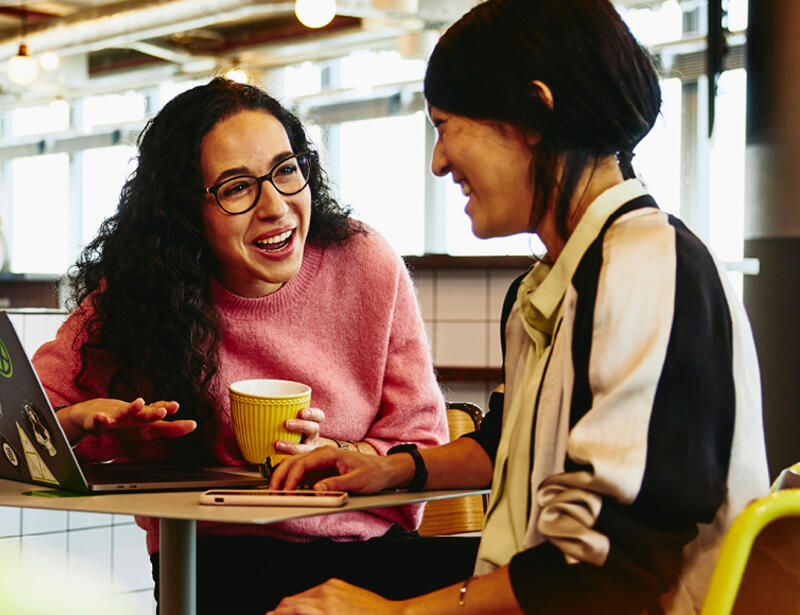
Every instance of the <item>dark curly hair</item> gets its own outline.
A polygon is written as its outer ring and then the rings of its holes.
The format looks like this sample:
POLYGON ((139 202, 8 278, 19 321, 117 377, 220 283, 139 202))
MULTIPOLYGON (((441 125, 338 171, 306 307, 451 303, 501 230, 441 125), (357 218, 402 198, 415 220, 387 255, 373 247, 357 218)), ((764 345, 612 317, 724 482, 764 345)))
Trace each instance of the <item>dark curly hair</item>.
POLYGON ((220 121, 241 110, 265 110, 282 123, 294 152, 309 151, 310 164, 311 216, 307 241, 320 245, 343 242, 364 229, 349 217, 350 211, 332 198, 326 175, 299 119, 261 89, 216 77, 207 84, 190 89, 174 98, 147 124, 138 139, 138 166, 123 186, 116 214, 104 221, 96 238, 87 245, 69 274, 72 308, 90 300, 95 315, 84 324, 87 339, 80 349, 81 367, 75 383, 86 391, 104 361, 114 365, 107 384, 108 394, 121 398, 174 399, 181 403, 180 418, 194 418, 200 426, 192 436, 179 439, 177 457, 192 463, 203 461, 207 419, 214 411, 210 395, 218 370, 219 327, 210 296, 210 274, 214 269, 214 259, 206 239, 201 214, 203 187, 200 151, 201 139, 220 121))
POLYGON ((657 73, 650 54, 640 46, 609 0, 489 0, 474 7, 443 34, 430 56, 424 83, 425 96, 429 104, 444 111, 477 119, 502 121, 518 128, 522 133, 542 136, 532 148, 533 160, 530 174, 535 192, 529 229, 534 230, 549 203, 554 202, 557 231, 566 240, 569 206, 584 170, 604 156, 616 155, 624 178, 635 177, 631 162, 635 146, 650 131, 660 111, 661 93, 657 73), (531 82, 541 81, 551 89, 555 105, 551 109, 531 82), (556 170, 561 163, 564 171, 559 181, 556 170))

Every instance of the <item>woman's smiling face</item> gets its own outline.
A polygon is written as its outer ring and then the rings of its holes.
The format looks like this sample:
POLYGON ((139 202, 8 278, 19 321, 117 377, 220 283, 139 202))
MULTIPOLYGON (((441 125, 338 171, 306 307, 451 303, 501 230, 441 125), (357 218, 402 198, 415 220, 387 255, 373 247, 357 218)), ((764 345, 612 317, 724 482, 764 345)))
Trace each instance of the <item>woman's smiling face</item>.
MULTIPOLYGON (((254 297, 263 296, 276 291, 300 271, 311 214, 311 194, 309 185, 291 197, 279 193, 271 183, 265 180, 262 185, 260 197, 253 208, 243 214, 231 215, 221 210, 212 194, 205 194, 202 213, 207 240, 217 263, 215 274, 222 285, 239 296, 254 297)), ((201 140, 201 163, 205 187, 210 187, 228 178, 239 175, 261 176, 270 171, 275 164, 293 154, 288 135, 280 122, 267 111, 243 110, 221 120, 201 140)))
POLYGON ((529 144, 521 134, 510 126, 445 112, 432 106, 429 111, 431 120, 438 133, 431 164, 433 173, 439 176, 450 174, 468 198, 465 211, 471 217, 473 234, 481 238, 496 237, 531 231, 529 224, 534 195, 530 175, 532 156, 529 144))

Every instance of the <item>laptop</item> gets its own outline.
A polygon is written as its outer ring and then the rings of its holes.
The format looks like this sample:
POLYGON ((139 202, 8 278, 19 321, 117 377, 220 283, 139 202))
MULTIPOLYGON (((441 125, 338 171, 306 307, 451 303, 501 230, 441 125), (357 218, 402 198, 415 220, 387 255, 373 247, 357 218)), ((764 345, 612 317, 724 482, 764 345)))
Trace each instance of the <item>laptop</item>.
POLYGON ((0 310, 0 477, 79 493, 100 492, 195 490, 224 487, 264 486, 268 481, 256 470, 251 471, 248 467, 204 468, 194 469, 158 463, 81 463, 77 460, 7 312, 0 310))

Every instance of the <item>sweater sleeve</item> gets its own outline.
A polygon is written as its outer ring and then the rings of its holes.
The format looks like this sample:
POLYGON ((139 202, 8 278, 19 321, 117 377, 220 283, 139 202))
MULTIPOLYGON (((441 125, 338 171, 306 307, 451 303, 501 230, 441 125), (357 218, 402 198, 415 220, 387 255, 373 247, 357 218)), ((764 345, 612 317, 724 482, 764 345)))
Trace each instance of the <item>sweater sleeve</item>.
POLYGON ((612 237, 583 259, 573 281, 577 294, 571 353, 575 378, 570 409, 569 431, 564 471, 541 482, 534 497, 540 509, 536 527, 546 541, 513 557, 510 567, 512 586, 523 611, 531 613, 638 613, 657 606, 658 597, 674 583, 681 566, 683 548, 697 536, 699 523, 711 523, 725 499, 735 412, 735 388, 732 351, 732 318, 716 267, 706 249, 675 220, 672 232, 639 230, 633 249, 616 250, 612 237))
MULTIPOLYGON (((449 438, 444 402, 433 368, 430 350, 412 283, 406 269, 398 259, 399 274, 397 281, 397 290, 382 386, 380 409, 365 438, 382 456, 391 447, 402 442, 413 442, 421 449, 447 442, 449 438)), ((409 528, 417 527, 421 519, 422 505, 412 505, 397 508, 377 510, 373 512, 409 528)))
POLYGON ((423 448, 445 443, 449 440, 443 397, 434 373, 429 346, 410 277, 402 264, 397 283, 397 290, 382 386, 380 409, 365 438, 382 455, 392 446, 401 442, 412 442, 423 448))
POLYGON ((85 310, 75 310, 59 328, 54 339, 43 344, 33 355, 32 362, 48 397, 54 407, 67 406, 97 396, 95 391, 81 391, 74 382, 80 369, 80 345, 85 337, 82 330, 85 310))

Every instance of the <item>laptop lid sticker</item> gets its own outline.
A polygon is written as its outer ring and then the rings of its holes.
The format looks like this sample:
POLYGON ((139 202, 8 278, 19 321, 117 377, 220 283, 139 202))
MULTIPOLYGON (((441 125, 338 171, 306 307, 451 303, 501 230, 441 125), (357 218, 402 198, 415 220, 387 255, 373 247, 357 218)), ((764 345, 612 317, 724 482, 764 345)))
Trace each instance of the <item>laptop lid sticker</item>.
POLYGON ((53 474, 19 424, 20 423, 16 423, 24 453, 23 459, 26 461, 29 473, 32 479, 54 484, 58 485, 60 484, 53 474))

